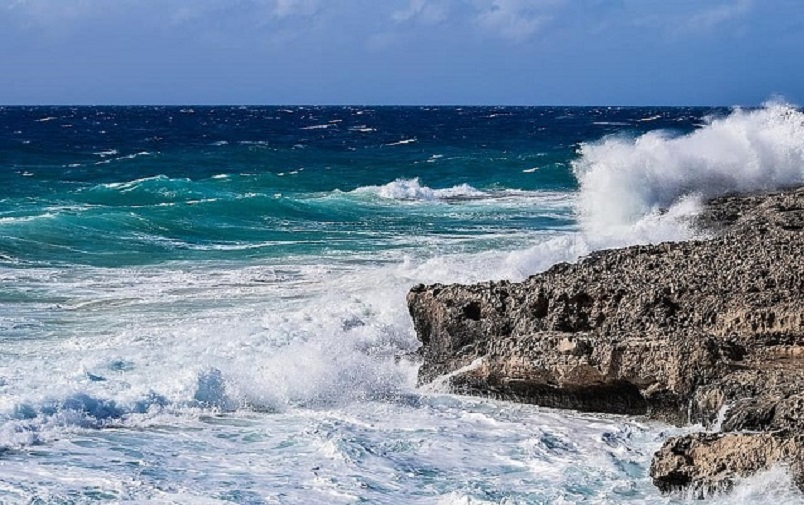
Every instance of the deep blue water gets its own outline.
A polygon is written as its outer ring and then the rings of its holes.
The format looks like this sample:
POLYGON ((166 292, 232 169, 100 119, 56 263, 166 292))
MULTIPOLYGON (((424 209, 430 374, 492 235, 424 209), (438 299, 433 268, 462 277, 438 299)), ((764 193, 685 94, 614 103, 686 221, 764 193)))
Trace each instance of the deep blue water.
MULTIPOLYGON (((580 144, 609 135, 635 135, 659 127, 687 133, 707 114, 725 112, 706 109, 626 108, 358 107, 0 107, 0 255, 24 261, 116 266, 183 259, 229 259, 296 254, 320 255, 329 252, 412 246, 400 237, 505 233, 567 226, 572 216, 545 216, 522 209, 437 209, 392 205, 374 193, 358 189, 417 179, 411 194, 398 194, 400 200, 428 198, 414 188, 447 189, 466 185, 492 197, 506 197, 506 191, 573 192, 579 187, 569 168, 580 144)), ((456 192, 454 201, 474 195, 456 192)))

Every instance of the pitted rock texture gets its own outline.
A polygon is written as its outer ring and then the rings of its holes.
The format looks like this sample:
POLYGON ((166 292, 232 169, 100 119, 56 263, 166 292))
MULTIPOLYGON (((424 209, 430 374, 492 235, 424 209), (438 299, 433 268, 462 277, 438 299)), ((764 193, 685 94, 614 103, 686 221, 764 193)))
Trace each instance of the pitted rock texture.
POLYGON ((765 432, 761 433, 701 433, 669 439, 655 456, 650 471, 654 484, 661 490, 666 492, 688 488, 695 490, 700 497, 719 491, 727 490, 733 485, 735 478, 748 476, 776 465, 784 465, 789 469, 794 479, 800 484, 804 481, 804 435, 793 435, 783 432, 765 432))
POLYGON ((708 203, 697 224, 710 238, 687 242, 640 246, 596 252, 574 264, 559 264, 518 284, 504 281, 469 285, 418 285, 409 292, 408 305, 418 337, 422 341, 419 383, 428 383, 443 375, 452 391, 556 407, 599 412, 646 415, 673 422, 714 422, 721 413, 723 430, 801 430, 804 405, 804 207, 804 188, 759 195, 721 197, 708 203))

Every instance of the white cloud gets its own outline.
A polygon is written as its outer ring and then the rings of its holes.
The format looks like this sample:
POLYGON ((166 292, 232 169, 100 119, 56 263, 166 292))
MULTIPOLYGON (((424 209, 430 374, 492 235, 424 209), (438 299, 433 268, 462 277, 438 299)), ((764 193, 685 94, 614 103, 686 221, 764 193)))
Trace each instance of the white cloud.
POLYGON ((443 2, 435 2, 431 0, 410 0, 408 8, 394 12, 392 15, 393 20, 399 22, 417 21, 426 24, 438 24, 444 21, 448 18, 449 10, 448 5, 443 2))
POLYGON ((122 12, 136 12, 157 19, 166 17, 175 22, 191 21, 210 17, 235 16, 239 13, 251 16, 257 23, 262 18, 281 19, 291 17, 302 17, 313 16, 319 12, 323 0, 243 0, 239 2, 228 0, 0 0, 0 10, 4 3, 8 11, 19 16, 23 16, 32 21, 60 20, 65 22, 102 17, 122 12))
POLYGON ((227 15, 234 16, 238 14, 250 16, 257 22, 263 21, 267 18, 280 19, 294 17, 305 17, 312 16, 318 13, 321 7, 321 0, 242 0, 236 3, 229 0, 163 0, 163 5, 172 7, 174 11, 190 18, 227 15))
POLYGON ((718 25, 743 16, 749 12, 752 6, 752 0, 734 0, 721 5, 710 6, 703 10, 691 16, 684 25, 687 29, 695 31, 709 30, 718 25))
POLYGON ((528 39, 540 30, 553 18, 555 9, 565 2, 561 0, 493 0, 489 2, 483 2, 476 19, 477 23, 483 28, 492 33, 503 38, 518 42, 528 39))
POLYGON ((307 16, 314 15, 319 9, 319 0, 274 0, 274 7, 273 12, 276 17, 282 18, 292 16, 307 16))

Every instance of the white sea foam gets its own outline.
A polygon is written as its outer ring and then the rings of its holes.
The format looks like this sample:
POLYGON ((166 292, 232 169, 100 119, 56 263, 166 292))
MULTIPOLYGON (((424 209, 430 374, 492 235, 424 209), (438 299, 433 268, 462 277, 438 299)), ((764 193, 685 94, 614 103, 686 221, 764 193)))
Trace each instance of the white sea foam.
MULTIPOLYGON (((383 199, 410 202, 436 203, 441 202, 459 202, 464 205, 470 206, 475 204, 484 206, 495 205, 498 210, 518 208, 523 209, 531 208, 532 213, 547 217, 551 211, 558 211, 562 215, 553 217, 569 218, 576 195, 566 192, 534 191, 515 189, 480 190, 467 184, 462 184, 446 188, 435 189, 422 184, 419 178, 412 179, 398 179, 385 185, 360 187, 349 193, 356 195, 373 195, 383 199)), ((333 194, 342 194, 339 190, 333 194)), ((522 229, 522 233, 528 232, 522 229)))
POLYGON ((434 189, 421 184, 418 178, 412 179, 399 179, 390 183, 380 186, 368 186, 355 189, 354 193, 374 194, 383 198, 398 200, 412 200, 431 201, 464 198, 480 198, 488 195, 488 193, 478 190, 467 184, 463 184, 443 189, 434 189))
POLYGON ((780 465, 771 469, 748 478, 738 480, 733 489, 728 493, 710 497, 709 501, 714 505, 753 505, 759 503, 800 504, 804 502, 804 498, 798 489, 787 469, 780 465))
POLYGON ((10 357, 0 368, 7 382, 0 397, 0 410, 5 416, 0 444, 17 449, 36 444, 39 459, 52 470, 45 475, 26 457, 5 457, 0 490, 29 498, 44 488, 54 497, 101 491, 117 499, 174 499, 173 492, 189 497, 219 496, 234 489, 286 503, 352 503, 356 497, 376 503, 432 503, 440 499, 471 503, 483 498, 498 504, 504 495, 523 501, 572 500, 573 487, 593 496, 642 496, 652 491, 645 469, 656 444, 652 429, 624 420, 608 420, 472 399, 418 393, 414 388, 416 365, 393 357, 416 346, 404 305, 406 288, 417 281, 446 278, 462 281, 493 274, 499 265, 479 258, 469 265, 464 255, 442 263, 412 261, 381 266, 315 265, 215 267, 193 264, 127 269, 33 270, 26 274, 40 279, 33 287, 71 297, 70 309, 41 308, 67 324, 57 343, 13 341, 4 349, 10 357), (621 467, 637 469, 644 477, 630 478, 621 467), (102 428, 134 428, 98 432, 102 428))
POLYGON ((16 216, 0 216, 0 225, 5 224, 15 224, 34 221, 44 219, 53 219, 59 215, 56 213, 50 212, 46 212, 38 215, 16 216))
MULTIPOLYGON (((170 180, 167 176, 163 175, 154 176, 136 179, 129 181, 110 183, 104 183, 99 185, 98 187, 117 190, 124 192, 133 190, 144 184, 152 182, 165 182, 170 180)), ((189 179, 180 179, 184 181, 189 181, 189 179)))
MULTIPOLYGON (((530 244, 515 250, 499 247, 503 234, 486 233, 495 246, 479 252, 463 252, 457 244, 475 237, 407 237, 401 242, 421 241, 421 249, 374 251, 360 256, 249 262, 183 262, 127 268, 0 268, 0 278, 7 286, 23 286, 31 299, 0 315, 4 357, 0 365, 0 449, 3 453, 0 501, 78 501, 101 497, 113 501, 336 503, 578 503, 675 503, 679 497, 661 497, 650 482, 647 469, 653 452, 675 428, 606 416, 587 416, 416 390, 416 364, 402 356, 418 346, 405 305, 407 288, 419 282, 469 282, 500 278, 518 279, 613 244, 660 240, 681 232, 684 217, 696 211, 695 193, 711 194, 695 186, 710 179, 697 175, 675 178, 663 172, 681 165, 688 173, 708 163, 669 163, 671 157, 710 151, 699 137, 730 138, 731 122, 751 124, 766 113, 772 131, 779 121, 770 106, 762 111, 736 113, 685 137, 657 136, 658 151, 652 159, 642 152, 644 140, 609 139, 583 148, 576 166, 582 187, 579 195, 508 190, 483 191, 464 185, 433 190, 414 179, 361 188, 354 192, 395 200, 432 201, 455 199, 467 206, 526 206, 561 216, 576 203, 583 213, 583 228, 517 233, 530 244), (654 193, 645 189, 645 179, 661 181, 674 188, 654 193), (614 193, 606 200, 593 185, 597 176, 614 193), (611 211, 620 202, 635 212, 611 211)), ((778 503, 802 503, 801 496, 783 469, 740 482, 731 497, 713 497, 713 503, 750 503, 768 494, 778 503)), ((755 132, 763 164, 777 158, 766 153, 795 144, 796 135, 782 143, 755 132)), ((100 186, 122 192, 167 179, 163 176, 100 186)), ((453 206, 410 205, 415 210, 453 206)))
MULTIPOLYGON (((580 146, 580 156, 572 165, 580 184, 579 216, 586 232, 596 235, 626 235, 641 227, 643 232, 662 221, 675 220, 677 225, 683 221, 683 215, 694 212, 696 200, 728 193, 770 189, 804 183, 804 114, 792 106, 781 103, 769 103, 757 110, 735 110, 725 118, 709 118, 703 127, 689 134, 680 136, 664 131, 653 131, 634 139, 616 136, 580 146), (666 219, 660 215, 666 208, 671 210, 666 219)), ((676 225, 676 233, 666 238, 680 238, 684 232, 676 225)))
POLYGON ((383 145, 387 146, 391 146, 404 145, 413 143, 417 142, 417 139, 413 138, 411 139, 404 139, 396 142, 385 144, 383 145))
POLYGON ((133 159, 143 156, 149 156, 154 153, 143 151, 122 156, 112 158, 107 156, 110 156, 118 152, 107 151, 103 153, 96 153, 104 159, 95 163, 95 165, 109 164, 118 161, 124 160, 133 159))
MULTIPOLYGON (((20 276, 46 300, 59 296, 60 306, 45 303, 27 308, 60 321, 60 334, 49 339, 6 339, 0 373, 0 447, 9 448, 0 480, 0 497, 31 498, 46 489, 51 499, 99 491, 116 500, 177 500, 239 492, 287 503, 353 503, 356 498, 378 503, 506 503, 572 503, 593 499, 603 503, 671 503, 654 490, 646 473, 649 460, 670 427, 643 425, 626 419, 579 415, 416 390, 416 364, 396 357, 418 346, 404 303, 405 292, 415 282, 468 282, 497 277, 517 278, 589 251, 580 234, 549 234, 518 256, 506 251, 414 257, 365 265, 318 260, 318 264, 245 265, 184 263, 122 269, 80 268, 2 269, 0 278, 12 283, 20 276), (44 475, 25 453, 32 445, 51 471, 44 475)), ((800 497, 785 475, 776 495, 791 504, 800 497)), ((747 496, 758 497, 768 484, 760 479, 740 483, 747 496)))
POLYGON ((377 131, 375 128, 368 127, 365 125, 359 125, 361 126, 350 127, 349 129, 350 131, 354 131, 362 133, 369 133, 377 131))

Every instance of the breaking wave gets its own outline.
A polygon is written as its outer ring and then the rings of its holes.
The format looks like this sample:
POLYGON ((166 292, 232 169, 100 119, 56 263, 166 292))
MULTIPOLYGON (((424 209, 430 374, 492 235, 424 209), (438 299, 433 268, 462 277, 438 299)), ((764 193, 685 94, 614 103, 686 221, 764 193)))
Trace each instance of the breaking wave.
POLYGON ((430 201, 456 199, 482 198, 488 196, 488 193, 479 190, 467 184, 463 184, 443 189, 433 189, 420 183, 419 177, 412 179, 398 179, 390 183, 379 186, 366 186, 355 189, 353 193, 362 194, 373 194, 382 198, 398 200, 411 200, 430 201))
POLYGON ((676 135, 667 131, 653 131, 634 138, 614 136, 581 145, 578 158, 573 163, 573 171, 580 184, 578 212, 581 224, 591 234, 612 233, 633 227, 646 219, 655 221, 662 212, 668 209, 675 218, 694 212, 702 199, 730 193, 767 190, 804 183, 804 113, 789 104, 769 101, 761 109, 749 110, 735 109, 726 117, 709 117, 702 128, 685 135, 676 135))
MULTIPOLYGON (((655 131, 635 138, 611 137, 583 144, 573 165, 580 192, 568 171, 570 149, 550 169, 537 170, 548 186, 540 187, 530 157, 499 166, 438 158, 419 174, 435 188, 396 171, 408 148, 382 148, 391 157, 365 173, 338 166, 314 148, 282 157, 237 157, 236 145, 262 143, 231 135, 225 166, 200 151, 197 166, 153 175, 152 157, 142 156, 113 177, 57 187, 34 205, 23 199, 9 200, 0 218, 0 277, 7 287, 0 318, 7 358, 0 368, 0 448, 5 475, 0 480, 0 501, 45 496, 45 501, 74 501, 104 491, 106 499, 152 501, 180 495, 243 502, 321 503, 367 501, 374 503, 550 503, 597 502, 676 503, 675 497, 659 497, 647 476, 651 455, 675 428, 604 416, 588 416, 417 390, 416 339, 404 300, 409 287, 421 282, 467 283, 504 278, 516 281, 599 248, 684 237, 684 219, 697 210, 700 197, 802 182, 802 113, 783 103, 762 108, 709 119, 704 127, 686 135, 655 131), (510 169, 511 178, 487 177, 510 169), (302 169, 300 178, 280 177, 302 169)), ((713 503, 751 503, 769 496, 776 502, 802 502, 787 473, 776 471, 738 482, 732 495, 713 503)), ((423 152, 449 152, 446 145, 428 145, 430 136, 417 132, 423 152)), ((569 145, 577 133, 570 129, 550 145, 569 145)), ((644 112, 623 123, 653 120, 655 114, 644 112)), ((112 160, 119 154, 104 150, 93 155, 112 160)), ((509 134, 495 127, 483 135, 509 134)), ((120 152, 139 152, 123 143, 120 152)), ((454 158, 475 156, 469 149, 454 158)), ((390 128, 377 121, 379 133, 390 128)))

